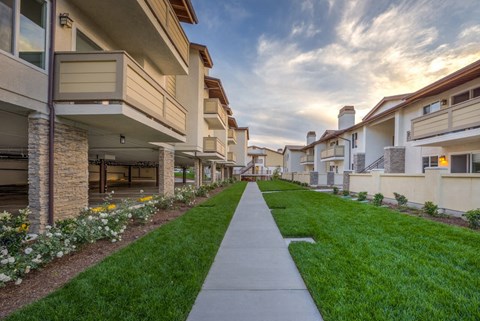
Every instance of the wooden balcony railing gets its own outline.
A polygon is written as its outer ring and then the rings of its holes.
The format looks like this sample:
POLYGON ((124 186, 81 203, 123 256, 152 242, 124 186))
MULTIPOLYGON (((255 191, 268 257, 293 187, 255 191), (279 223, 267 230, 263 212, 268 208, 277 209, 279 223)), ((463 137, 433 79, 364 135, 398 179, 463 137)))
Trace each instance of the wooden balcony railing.
POLYGON ((305 155, 307 156, 302 156, 300 160, 301 163, 307 163, 314 162, 314 155, 305 155))
POLYGON ((162 87, 138 64, 127 54, 122 51, 82 53, 70 52, 56 54, 54 100, 58 102, 65 102, 99 104, 107 104, 113 102, 123 102, 181 134, 186 135, 186 109, 162 87))
POLYGON ((203 148, 205 153, 217 153, 223 156, 225 156, 225 146, 224 144, 219 138, 215 137, 204 137, 203 140, 203 148))
POLYGON ((171 5, 169 0, 146 0, 148 5, 154 13, 157 20, 165 31, 175 47, 178 51, 184 62, 188 65, 189 61, 189 41, 171 5))
POLYGON ((204 100, 204 117, 209 125, 210 129, 225 129, 227 125, 228 117, 227 113, 223 107, 219 99, 217 98, 209 98, 204 100))
POLYGON ((321 154, 321 159, 331 158, 336 157, 344 157, 344 146, 335 146, 330 148, 329 148, 322 151, 321 154))
POLYGON ((236 144, 237 140, 236 131, 233 129, 229 129, 228 132, 228 136, 229 144, 236 144))
POLYGON ((227 155, 227 161, 232 162, 236 162, 237 158, 236 159, 236 154, 232 152, 228 152, 227 155))
POLYGON ((442 110, 413 119, 411 125, 411 139, 416 140, 439 135, 446 134, 452 132, 480 126, 480 97, 478 97, 442 110))

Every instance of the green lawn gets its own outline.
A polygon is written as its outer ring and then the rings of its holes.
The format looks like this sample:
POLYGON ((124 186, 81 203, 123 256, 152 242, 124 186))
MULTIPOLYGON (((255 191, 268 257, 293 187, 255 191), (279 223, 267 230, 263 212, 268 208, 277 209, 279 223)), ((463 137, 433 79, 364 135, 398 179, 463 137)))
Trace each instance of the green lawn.
MULTIPOLYGON (((186 174, 186 178, 189 179, 193 179, 191 180, 195 179, 195 173, 193 172, 187 172, 186 174)), ((183 178, 183 173, 181 172, 174 172, 174 176, 177 178, 183 178)))
POLYGON ((262 192, 269 191, 279 191, 298 190, 303 190, 306 188, 305 187, 285 181, 281 180, 271 180, 269 181, 259 181, 258 185, 260 189, 262 192))
POLYGON ((136 242, 107 258, 99 264, 82 273, 60 290, 12 315, 7 320, 132 320, 166 320, 177 321, 186 319, 213 261, 223 237, 246 185, 242 182, 236 184, 204 203, 214 207, 195 207, 183 216, 150 233, 136 242))
MULTIPOLYGON (((275 220, 284 236, 313 236, 317 244, 295 243, 290 246, 290 251, 313 297, 326 321, 355 320, 480 320, 480 233, 394 212, 388 209, 358 203, 331 195, 310 191, 263 194, 271 208, 286 208, 272 210, 275 220)), ((272 183, 259 182, 260 187, 264 185, 273 189, 272 183)))

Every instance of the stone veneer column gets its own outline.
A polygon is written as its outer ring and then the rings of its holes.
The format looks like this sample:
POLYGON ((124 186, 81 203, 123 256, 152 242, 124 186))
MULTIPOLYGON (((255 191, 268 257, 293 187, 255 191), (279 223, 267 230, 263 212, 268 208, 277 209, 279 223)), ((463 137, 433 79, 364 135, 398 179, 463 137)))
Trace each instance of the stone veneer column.
POLYGON ((221 174, 220 180, 223 181, 225 180, 225 167, 222 165, 220 168, 220 176, 221 174))
POLYGON ((310 172, 310 184, 308 185, 314 186, 318 186, 319 178, 318 172, 310 172))
POLYGON ((54 159, 54 178, 55 182, 54 187, 54 206, 55 220, 69 218, 78 216, 83 209, 88 206, 88 136, 87 131, 76 127, 57 122, 55 126, 54 159))
POLYGON ((405 147, 384 147, 384 173, 405 173, 405 147))
POLYGON ((28 121, 28 151, 29 155, 28 164, 28 179, 29 189, 28 193, 29 205, 31 212, 29 219, 31 223, 31 231, 36 232, 43 231, 44 227, 48 224, 48 215, 49 193, 48 183, 49 179, 49 124, 48 115, 35 113, 29 116, 28 121))
POLYGON ((355 173, 358 173, 364 169, 365 169, 366 166, 365 161, 365 153, 358 153, 353 155, 353 159, 354 165, 353 169, 355 173))
POLYGON ((328 186, 332 186, 336 183, 334 183, 335 173, 333 172, 328 172, 327 175, 327 184, 328 186))
POLYGON ((159 151, 159 164, 158 171, 159 189, 159 193, 166 196, 174 196, 174 151, 160 146, 159 151))

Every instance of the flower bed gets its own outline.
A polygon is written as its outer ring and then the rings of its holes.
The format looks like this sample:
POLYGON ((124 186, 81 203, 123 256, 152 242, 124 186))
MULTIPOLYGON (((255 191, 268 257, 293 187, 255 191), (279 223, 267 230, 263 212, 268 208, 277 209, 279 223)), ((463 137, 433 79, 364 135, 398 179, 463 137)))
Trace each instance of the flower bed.
POLYGON ((74 251, 83 244, 92 243, 102 239, 106 239, 112 242, 120 241, 124 232, 130 223, 135 222, 145 223, 151 220, 152 215, 159 209, 170 209, 179 203, 189 206, 194 206, 196 196, 208 196, 208 192, 220 186, 225 186, 234 181, 229 181, 203 186, 197 189, 192 186, 186 186, 175 190, 175 196, 169 197, 155 195, 143 196, 135 201, 125 200, 120 204, 111 204, 111 195, 107 196, 103 205, 98 207, 86 209, 76 218, 57 221, 55 226, 47 226, 44 232, 38 235, 28 234, 29 224, 28 218, 29 212, 28 208, 21 211, 19 215, 14 216, 6 212, 0 214, 0 287, 9 282, 20 284, 25 274, 69 253, 74 251))

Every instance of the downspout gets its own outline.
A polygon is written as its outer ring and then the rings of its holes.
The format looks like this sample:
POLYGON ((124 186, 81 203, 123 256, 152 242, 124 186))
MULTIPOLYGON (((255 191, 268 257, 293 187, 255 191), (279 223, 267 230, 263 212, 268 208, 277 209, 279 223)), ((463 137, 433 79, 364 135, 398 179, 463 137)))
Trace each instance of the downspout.
POLYGON ((49 119, 50 126, 49 129, 49 176, 48 187, 49 195, 48 218, 48 224, 53 226, 54 222, 54 144, 55 122, 55 109, 53 101, 54 86, 55 50, 55 38, 56 16, 56 0, 51 0, 50 17, 50 42, 48 66, 48 97, 49 119))

